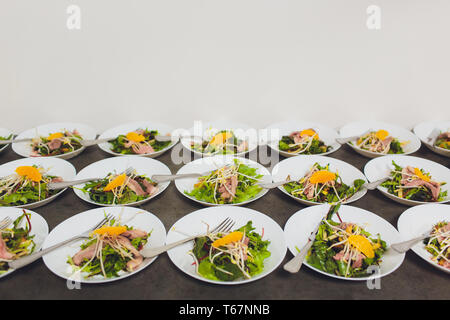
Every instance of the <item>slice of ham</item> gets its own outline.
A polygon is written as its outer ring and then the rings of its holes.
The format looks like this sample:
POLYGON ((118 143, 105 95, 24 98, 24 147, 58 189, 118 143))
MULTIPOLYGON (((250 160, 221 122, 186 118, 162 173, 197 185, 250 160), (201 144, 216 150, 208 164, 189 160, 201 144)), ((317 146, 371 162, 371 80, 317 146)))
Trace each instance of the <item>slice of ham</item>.
POLYGON ((139 184, 138 182, 133 179, 129 179, 126 185, 134 192, 139 196, 142 196, 147 194, 142 188, 139 184))
POLYGON ((51 140, 48 144, 48 146, 51 151, 54 150, 59 149, 61 147, 62 143, 62 141, 58 139, 55 139, 51 140))
POLYGON ((151 145, 139 143, 135 143, 131 146, 133 150, 136 154, 147 154, 155 152, 151 145))
POLYGON ((51 182, 63 182, 63 178, 61 177, 56 177, 52 179, 51 182))
POLYGON ((433 181, 426 181, 419 178, 412 177, 415 176, 414 168, 410 166, 408 166, 402 169, 402 178, 400 182, 403 186, 408 187, 418 187, 423 186, 430 190, 432 194, 432 200, 435 201, 438 199, 440 192, 440 183, 433 181))
POLYGON ((139 229, 131 229, 133 230, 128 230, 122 233, 121 236, 125 237, 132 240, 133 239, 138 238, 142 238, 147 236, 147 232, 144 231, 139 229))
POLYGON ((226 180, 225 185, 220 186, 218 191, 221 195, 221 198, 225 200, 231 200, 235 195, 238 184, 238 180, 237 176, 232 176, 226 180))
POLYGON ((0 259, 9 260, 11 260, 14 256, 12 253, 8 252, 6 244, 0 234, 0 259))
POLYGON ((74 263, 74 264, 78 266, 82 264, 82 263, 85 259, 89 260, 93 258, 96 250, 96 244, 93 244, 88 247, 80 251, 73 256, 72 259, 74 263))
POLYGON ((133 257, 134 258, 127 262, 127 269, 128 271, 132 271, 136 269, 143 261, 143 257, 139 252, 131 243, 129 239, 123 236, 118 236, 117 239, 118 242, 132 253, 133 257))
POLYGON ((445 132, 441 134, 436 138, 438 139, 450 139, 450 131, 446 132, 445 132))
POLYGON ((144 186, 148 195, 152 195, 157 192, 158 188, 149 182, 145 179, 142 179, 141 182, 144 186))

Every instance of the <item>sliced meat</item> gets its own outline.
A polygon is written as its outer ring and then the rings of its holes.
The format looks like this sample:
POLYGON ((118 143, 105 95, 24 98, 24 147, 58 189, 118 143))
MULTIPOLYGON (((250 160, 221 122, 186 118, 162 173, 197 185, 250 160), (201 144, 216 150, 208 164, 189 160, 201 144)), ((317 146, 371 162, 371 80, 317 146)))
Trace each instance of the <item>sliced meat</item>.
POLYGON ((134 258, 127 262, 127 269, 128 271, 132 271, 136 269, 143 261, 143 257, 135 247, 133 246, 128 238, 122 236, 118 236, 117 238, 118 242, 132 253, 133 257, 134 258))
POLYGON ((304 137, 301 136, 301 132, 299 131, 295 131, 293 132, 288 136, 293 139, 295 144, 297 144, 303 142, 304 138, 304 137))
POLYGON ((82 264, 82 263, 85 259, 89 260, 93 258, 96 250, 96 244, 93 244, 88 247, 80 251, 73 256, 72 259, 74 263, 74 264, 78 266, 82 264))
POLYGON ((219 187, 219 193, 221 194, 221 198, 225 200, 231 200, 235 195, 238 184, 238 180, 237 176, 232 176, 226 180, 225 184, 219 187))
POLYGON ((128 230, 121 234, 121 236, 125 237, 132 240, 133 239, 138 238, 142 238, 147 236, 147 232, 144 231, 139 229, 131 229, 133 230, 128 230))
POLYGON ((243 152, 247 150, 248 149, 248 145, 247 141, 243 141, 237 148, 237 152, 243 152))
POLYGON ((365 258, 364 254, 358 253, 354 259, 354 261, 352 265, 353 268, 358 268, 362 267, 362 262, 365 258))
POLYGON ((62 141, 58 139, 55 139, 51 140, 48 144, 48 148, 51 150, 55 150, 60 148, 62 144, 62 141))
POLYGON ((305 188, 303 192, 306 195, 307 199, 312 199, 314 198, 314 194, 315 188, 314 184, 310 183, 308 183, 308 184, 305 188))
POLYGON ((14 256, 12 253, 8 252, 6 244, 3 239, 1 235, 0 236, 0 259, 9 260, 11 260, 14 256))
POLYGON ((51 182, 63 182, 63 178, 61 177, 56 177, 52 179, 51 182))
POLYGON ((148 195, 151 195, 157 192, 158 188, 145 179, 142 179, 141 183, 143 184, 146 190, 145 190, 148 195))
POLYGON ((403 168, 402 172, 402 176, 401 183, 403 184, 414 175, 415 175, 414 168, 410 166, 407 166, 403 168))
POLYGON ((129 179, 126 185, 134 192, 139 196, 146 195, 146 193, 139 184, 138 182, 133 179, 129 179))
POLYGON ((153 153, 154 151, 154 149, 149 145, 148 144, 134 143, 132 146, 133 151, 137 154, 144 154, 153 153))
POLYGON ((406 181, 406 183, 401 183, 406 187, 418 187, 423 186, 430 190, 430 191, 432 195, 432 200, 435 201, 438 199, 440 192, 440 183, 433 181, 429 181, 429 182, 419 179, 414 179, 410 181, 406 181))
POLYGON ((436 138, 438 139, 450 139, 450 131, 446 132, 445 132, 441 134, 436 138))

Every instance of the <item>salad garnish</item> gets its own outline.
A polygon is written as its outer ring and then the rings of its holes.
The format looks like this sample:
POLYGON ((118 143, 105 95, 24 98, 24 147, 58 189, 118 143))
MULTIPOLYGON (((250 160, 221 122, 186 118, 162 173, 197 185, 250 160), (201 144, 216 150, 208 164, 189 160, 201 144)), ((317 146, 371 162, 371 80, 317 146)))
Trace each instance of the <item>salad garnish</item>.
POLYGON ((445 149, 450 150, 450 131, 446 131, 448 132, 443 132, 437 137, 435 142, 435 146, 445 149))
POLYGON ((295 131, 287 136, 283 136, 279 143, 279 149, 286 152, 294 154, 319 154, 324 153, 330 150, 332 146, 327 146, 323 141, 319 139, 318 133, 313 129, 309 128, 301 131, 295 131))
MULTIPOLYGON (((8 140, 12 139, 13 135, 13 134, 8 135, 10 136, 4 136, 6 137, 0 136, 0 140, 8 140)), ((2 147, 1 145, 0 148, 2 147)))
POLYGON ((450 223, 446 221, 442 221, 434 225, 431 232, 430 237, 424 240, 425 247, 427 251, 433 255, 432 260, 441 266, 445 268, 450 269, 450 223))
POLYGON ((381 184, 381 186, 386 188, 389 193, 401 198, 410 200, 426 202, 436 202, 444 200, 447 195, 447 191, 441 191, 441 186, 445 185, 445 182, 441 182, 433 181, 430 174, 421 169, 410 166, 402 167, 398 165, 393 161, 392 162, 394 168, 390 173, 391 179, 381 184))
POLYGON ((404 154, 403 146, 410 142, 401 142, 396 138, 390 136, 388 131, 384 130, 379 130, 377 131, 372 131, 360 137, 356 142, 356 146, 364 150, 382 154, 404 154))
POLYGON ((380 265, 382 256, 386 250, 386 243, 381 239, 379 233, 376 238, 371 238, 371 234, 366 231, 360 226, 354 223, 347 222, 343 222, 340 217, 338 211, 339 206, 332 206, 329 211, 326 218, 319 227, 317 234, 306 259, 310 265, 322 271, 344 277, 361 277, 368 276, 367 270, 369 266, 380 265), (332 220, 334 214, 338 215, 339 223, 332 220))
POLYGON ((19 206, 43 200, 58 193, 58 190, 49 190, 47 186, 48 182, 61 182, 64 180, 60 177, 47 175, 44 168, 36 166, 18 166, 14 173, 0 179, 0 206, 19 206))
POLYGON ((255 229, 252 225, 252 221, 248 221, 246 225, 232 232, 207 233, 207 235, 196 239, 193 249, 189 253, 193 258, 197 273, 205 278, 212 280, 225 281, 233 281, 242 278, 249 279, 262 272, 264 268, 264 261, 271 255, 267 248, 270 243, 270 240, 262 240, 262 235, 254 231, 255 229))
POLYGON ((96 275, 100 275, 106 278, 111 278, 120 276, 120 272, 126 271, 131 272, 137 269, 143 262, 143 257, 139 252, 147 242, 151 233, 139 229, 135 229, 126 225, 121 225, 119 221, 112 220, 109 225, 97 229, 90 234, 90 238, 81 245, 81 250, 72 257, 69 257, 67 261, 73 268, 75 272, 87 272, 86 279, 96 275))
POLYGON ((150 154, 161 150, 165 148, 170 145, 170 141, 161 142, 156 140, 155 137, 160 134, 157 130, 141 129, 137 129, 137 130, 120 135, 116 138, 109 141, 112 145, 111 150, 116 153, 123 154, 150 154))
POLYGON ((36 138, 32 139, 31 148, 32 146, 32 156, 53 156, 65 154, 80 149, 82 146, 80 142, 82 139, 80 133, 76 130, 71 131, 65 130, 62 132, 57 132, 53 133, 46 137, 40 136, 36 138))
POLYGON ((114 205, 127 204, 143 200, 155 194, 158 190, 157 183, 144 175, 139 175, 135 170, 132 174, 128 175, 124 173, 118 174, 109 173, 104 179, 93 181, 85 184, 81 190, 89 195, 90 199, 97 203, 114 205))
MULTIPOLYGON (((337 172, 331 172, 329 169, 329 165, 323 166, 316 162, 309 171, 301 179, 284 185, 284 189, 290 194, 301 199, 321 203, 340 203, 346 201, 358 191, 365 182, 363 179, 355 179, 352 187, 345 184, 340 176, 337 172)), ((290 180, 290 176, 288 176, 286 180, 290 180)))
POLYGON ((192 191, 185 191, 186 194, 195 198, 198 200, 216 204, 221 204, 240 203, 255 197, 262 189, 257 183, 263 175, 257 174, 257 169, 246 165, 237 159, 234 159, 234 163, 229 165, 224 166, 218 169, 213 171, 208 175, 199 178, 192 191))
POLYGON ((33 241, 34 235, 29 235, 32 228, 30 218, 31 214, 23 210, 23 214, 18 217, 13 223, 13 227, 0 230, 0 274, 3 274, 9 270, 8 261, 16 260, 23 256, 31 254, 34 250, 36 246, 35 242, 33 241), (25 226, 21 226, 23 221, 25 221, 25 226))
POLYGON ((233 154, 248 151, 248 142, 244 140, 240 139, 235 135, 233 131, 225 130, 220 131, 209 140, 204 140, 200 143, 195 142, 191 142, 191 148, 196 151, 206 154, 210 155, 217 154, 233 154))

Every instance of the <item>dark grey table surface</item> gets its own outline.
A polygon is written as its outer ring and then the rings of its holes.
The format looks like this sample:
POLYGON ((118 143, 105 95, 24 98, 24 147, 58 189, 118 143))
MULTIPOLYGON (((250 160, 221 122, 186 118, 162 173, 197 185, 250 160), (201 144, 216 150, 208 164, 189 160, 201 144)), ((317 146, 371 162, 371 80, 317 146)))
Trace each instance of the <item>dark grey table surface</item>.
MULTIPOLYGON (((305 267, 297 274, 293 275, 284 271, 281 267, 262 279, 248 284, 235 286, 223 286, 208 284, 185 275, 174 266, 166 254, 159 256, 154 263, 144 270, 128 278, 110 283, 93 285, 82 284, 80 289, 68 289, 65 280, 55 275, 47 269, 44 263, 40 260, 0 280, 0 299, 199 299, 401 299, 450 299, 449 275, 442 272, 431 266, 412 252, 408 252, 402 266, 391 274, 381 279, 381 289, 368 290, 366 282, 344 281, 324 276, 305 267)), ((181 217, 203 207, 178 193, 172 182, 167 190, 141 207, 151 212, 160 218, 167 230, 181 217)), ((51 230, 61 222, 75 214, 96 207, 79 199, 72 190, 68 190, 52 203, 34 210, 45 218, 51 230)), ((246 206, 270 216, 283 227, 290 216, 305 206, 289 198, 276 189, 268 192, 264 197, 246 206)), ((378 191, 371 191, 352 205, 369 210, 381 216, 395 226, 401 213, 408 208, 386 198, 378 191)), ((77 157, 69 160, 78 171, 96 161, 110 156, 96 147, 90 147, 77 157)), ((368 159, 357 154, 346 145, 329 156, 343 160, 355 166, 362 171, 368 159)), ((423 147, 413 155, 431 160, 450 167, 450 159, 435 154, 423 147)), ((0 164, 21 158, 9 147, 0 156, 0 164)), ((156 159, 167 165, 174 174, 182 165, 173 165, 169 152, 156 159)), ((284 262, 291 258, 289 251, 284 262)))

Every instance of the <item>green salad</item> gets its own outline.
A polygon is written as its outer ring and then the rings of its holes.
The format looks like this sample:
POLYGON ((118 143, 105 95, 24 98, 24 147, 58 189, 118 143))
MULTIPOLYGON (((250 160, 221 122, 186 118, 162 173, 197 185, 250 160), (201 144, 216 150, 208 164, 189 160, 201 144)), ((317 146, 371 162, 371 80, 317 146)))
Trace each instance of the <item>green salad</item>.
POLYGON ((319 137, 315 130, 311 129, 307 129, 305 130, 292 132, 291 134, 286 136, 282 136, 282 138, 279 142, 279 150, 294 154, 303 154, 307 155, 314 154, 321 154, 331 150, 331 146, 327 146, 319 137))
POLYGON ((116 138, 109 141, 112 146, 111 151, 121 154, 148 154, 160 151, 164 149, 170 145, 172 141, 157 141, 155 137, 159 135, 159 132, 156 130, 142 129, 137 129, 137 130, 130 132, 125 135, 120 135, 116 138))
POLYGON ((13 223, 11 227, 0 230, 0 275, 7 272, 9 268, 7 261, 15 260, 32 253, 36 246, 35 242, 33 241, 34 235, 29 235, 32 228, 30 218, 31 214, 24 211, 22 215, 19 216, 13 223))
POLYGON ((142 263, 144 259, 139 252, 147 242, 150 234, 145 231, 117 223, 114 219, 109 225, 100 228, 92 232, 89 238, 80 246, 80 250, 75 255, 68 258, 67 263, 72 266, 74 272, 82 273, 86 274, 84 278, 89 278, 98 275, 108 278, 119 277, 121 272, 130 272, 136 270, 142 263))
MULTIPOLYGON (((3 140, 9 140, 13 138, 13 134, 8 135, 10 136, 4 136, 6 137, 0 136, 0 141, 3 140)), ((0 145, 0 149, 3 149, 1 148, 6 147, 6 145, 0 145)))
POLYGON ((404 154, 403 146, 410 142, 401 142, 396 138, 389 135, 388 131, 384 130, 380 130, 376 131, 372 131, 358 138, 356 142, 356 146, 364 150, 384 154, 404 154))
POLYGON ((450 150, 450 131, 446 131, 448 132, 443 132, 437 137, 435 142, 435 146, 445 149, 450 150))
POLYGON ((412 167, 412 166, 401 167, 392 161, 394 168, 390 173, 391 180, 389 180, 381 184, 381 186, 387 188, 387 192, 403 199, 425 202, 437 202, 445 200, 447 196, 447 191, 441 191, 441 187, 447 183, 445 182, 441 182, 433 181, 431 175, 422 169, 412 167))
POLYGON ((43 136, 33 139, 31 144, 32 152, 32 156, 55 156, 64 154, 69 153, 82 148, 81 142, 82 138, 77 130, 71 131, 65 130, 61 132, 56 132, 44 137, 43 136))
POLYGON ((332 206, 319 227, 318 231, 311 248, 308 253, 306 259, 307 263, 315 268, 325 272, 343 277, 350 277, 352 278, 370 276, 367 269, 371 266, 376 266, 380 264, 383 255, 387 248, 386 242, 381 239, 379 234, 375 238, 361 227, 356 224, 348 222, 344 222, 340 219, 338 211, 340 205, 332 206), (339 222, 331 220, 336 213, 339 222))
POLYGON ((221 281, 232 281, 240 279, 249 279, 261 273, 264 268, 264 261, 272 254, 267 250, 270 240, 262 240, 262 235, 254 231, 255 229, 252 225, 252 221, 248 221, 246 225, 232 232, 224 233, 210 233, 206 236, 195 239, 194 247, 190 253, 193 258, 197 273, 207 279, 221 281))
MULTIPOLYGON (((316 162, 307 174, 298 181, 294 181, 284 185, 284 188, 287 192, 295 197, 305 200, 320 203, 336 203, 345 202, 359 190, 360 190, 365 181, 361 179, 356 179, 351 186, 345 184, 339 174, 334 172, 329 171, 329 165, 323 166, 316 162)), ((290 180, 289 175, 286 180, 290 180)))
POLYGON ((135 172, 129 175, 109 173, 104 179, 92 181, 85 184, 80 190, 89 195, 90 199, 99 204, 120 205, 132 203, 146 199, 155 194, 158 190, 157 184, 144 175, 139 175, 135 172))
POLYGON ((199 178, 198 183, 196 183, 191 191, 185 191, 186 194, 198 200, 215 204, 233 204, 247 201, 255 197, 261 192, 262 188, 257 184, 262 177, 262 175, 258 174, 256 168, 249 167, 238 160, 234 158, 234 164, 225 166, 217 170, 213 171, 208 175, 199 178))
POLYGON ((222 130, 216 134, 209 140, 204 140, 201 142, 191 142, 191 149, 206 154, 210 155, 217 154, 234 154, 243 152, 248 151, 248 142, 244 140, 240 139, 235 135, 233 131, 222 130))
POLYGON ((34 166, 21 166, 16 169, 14 173, 0 179, 0 206, 18 206, 25 205, 44 200, 58 193, 60 190, 51 190, 47 187, 49 182, 59 182, 63 180, 59 177, 45 174, 46 170, 40 167, 34 166))
POLYGON ((433 226, 432 231, 429 238, 424 239, 425 248, 428 252, 432 254, 432 261, 445 268, 450 269, 450 223, 447 221, 441 221, 433 226))

